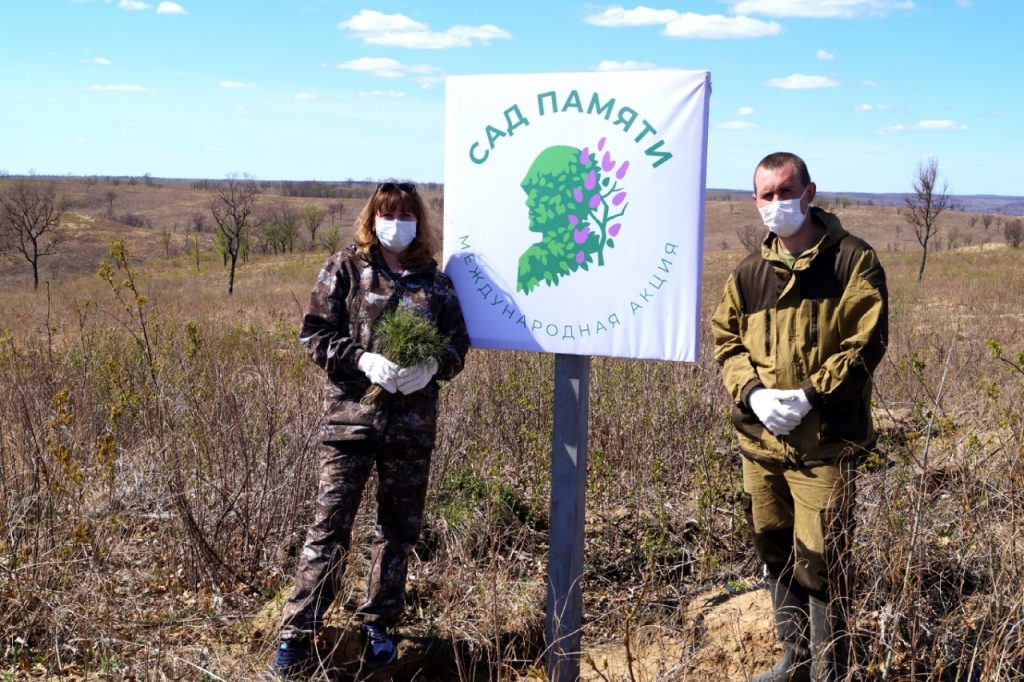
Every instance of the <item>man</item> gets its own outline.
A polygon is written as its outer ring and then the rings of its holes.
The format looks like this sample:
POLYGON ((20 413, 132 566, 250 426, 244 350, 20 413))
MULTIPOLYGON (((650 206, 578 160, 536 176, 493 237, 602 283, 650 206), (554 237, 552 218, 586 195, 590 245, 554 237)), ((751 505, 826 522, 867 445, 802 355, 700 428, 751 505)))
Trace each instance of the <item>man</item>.
POLYGON ((756 551, 765 564, 775 612, 777 634, 784 647, 783 657, 772 669, 753 678, 757 682, 842 679, 846 669, 846 618, 851 580, 846 552, 852 528, 856 465, 875 443, 870 414, 872 375, 886 349, 888 332, 886 276, 871 246, 846 232, 835 215, 811 206, 817 191, 802 158, 779 151, 764 158, 755 169, 753 198, 768 231, 759 251, 746 257, 731 274, 713 320, 716 359, 723 367, 723 380, 733 401, 732 420, 737 430, 743 469, 744 506, 756 551))

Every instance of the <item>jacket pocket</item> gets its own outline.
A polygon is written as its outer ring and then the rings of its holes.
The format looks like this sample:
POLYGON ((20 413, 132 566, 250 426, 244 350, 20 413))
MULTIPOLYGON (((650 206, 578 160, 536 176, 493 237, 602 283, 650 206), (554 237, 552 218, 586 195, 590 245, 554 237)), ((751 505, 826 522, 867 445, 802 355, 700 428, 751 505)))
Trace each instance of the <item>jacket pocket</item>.
POLYGON ((332 376, 327 382, 324 398, 324 405, 325 423, 330 425, 375 426, 381 422, 380 408, 374 405, 365 405, 360 403, 370 386, 368 380, 348 379, 332 376))

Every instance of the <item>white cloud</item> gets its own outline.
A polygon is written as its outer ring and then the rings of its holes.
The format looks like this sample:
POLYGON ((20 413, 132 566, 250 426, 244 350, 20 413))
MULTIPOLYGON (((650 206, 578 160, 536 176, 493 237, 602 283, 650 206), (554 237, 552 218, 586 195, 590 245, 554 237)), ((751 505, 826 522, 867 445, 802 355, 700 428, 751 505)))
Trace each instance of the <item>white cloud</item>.
POLYGON ((886 127, 879 130, 877 134, 886 135, 892 135, 915 130, 940 131, 958 131, 967 130, 967 125, 946 119, 927 119, 908 125, 900 124, 886 127))
POLYGON ((206 148, 205 146, 205 151, 212 152, 221 152, 225 151, 225 147, 215 146, 207 146, 206 148))
POLYGON ((871 80, 864 80, 862 83, 863 86, 874 89, 877 89, 883 87, 875 81, 871 80))
POLYGON ((888 126, 877 131, 879 135, 891 135, 898 134, 904 132, 909 129, 907 125, 897 124, 899 125, 888 126))
POLYGON ((593 25, 607 27, 627 27, 661 25, 670 23, 680 17, 680 13, 674 10, 659 10, 641 6, 634 9, 628 10, 620 6, 614 6, 597 15, 591 15, 584 18, 584 22, 593 25))
POLYGON ((834 54, 822 49, 816 50, 816 59, 823 61, 834 61, 835 57, 834 54))
POLYGON ((147 4, 139 0, 120 0, 118 7, 121 9, 133 11, 149 9, 152 5, 147 4))
POLYGON ((692 13, 685 13, 665 26, 664 36, 695 39, 740 39, 770 36, 780 34, 783 28, 777 22, 765 22, 744 16, 728 17, 721 15, 703 15, 692 13))
POLYGON ((745 121, 731 121, 717 124, 716 128, 724 130, 751 131, 758 130, 762 127, 758 124, 745 121))
POLYGON ((405 97, 406 93, 404 91, 396 90, 374 90, 370 91, 362 91, 358 93, 360 97, 405 97))
POLYGON ((731 11, 735 14, 743 15, 752 14, 779 17, 818 18, 831 18, 850 19, 862 16, 885 16, 892 11, 915 9, 912 0, 738 0, 731 0, 731 11))
POLYGON ((858 105, 853 108, 854 112, 862 113, 887 110, 891 109, 891 106, 886 104, 870 104, 866 103, 858 105))
POLYGON ((159 3, 156 10, 158 14, 187 15, 188 13, 182 6, 177 3, 168 1, 164 1, 159 3))
POLYGON ((782 27, 774 22, 765 22, 744 16, 727 17, 722 15, 704 15, 690 12, 682 13, 668 9, 663 10, 640 6, 633 9, 626 9, 620 6, 614 6, 599 14, 584 17, 585 23, 605 27, 630 27, 664 25, 663 35, 671 37, 693 39, 737 39, 752 38, 776 35, 782 31, 782 27))
POLYGON ((110 65, 113 63, 108 59, 101 57, 97 56, 91 60, 91 63, 99 65, 110 65))
POLYGON ((969 8, 974 7, 974 2, 971 0, 955 0, 955 4, 959 7, 964 8, 969 8))
POLYGON ((755 109, 749 106, 742 106, 737 110, 736 115, 743 116, 748 116, 752 115, 757 112, 755 109))
POLYGON ((157 90, 134 84, 95 84, 89 87, 89 90, 95 92, 120 92, 143 93, 154 92, 157 90))
POLYGON ((427 25, 400 14, 389 15, 371 10, 363 9, 355 16, 338 24, 339 29, 348 30, 368 44, 416 49, 444 49, 458 47, 466 47, 476 44, 489 44, 492 40, 512 38, 509 33, 493 25, 470 26, 456 25, 442 31, 430 31, 427 25))
POLYGON ((967 125, 946 119, 932 119, 919 121, 914 127, 924 130, 951 130, 958 131, 967 129, 967 125))
POLYGON ((626 60, 621 62, 612 60, 604 60, 599 63, 597 67, 597 71, 617 71, 646 70, 658 68, 656 64, 649 62, 642 62, 631 60, 626 60))
POLYGON ((772 78, 765 82, 765 86, 786 89, 816 89, 836 87, 840 85, 839 81, 823 76, 818 76, 799 74, 793 74, 789 76, 781 78, 772 78))
POLYGON ((337 64, 337 68, 347 70, 370 73, 377 76, 385 78, 401 78, 407 73, 407 67, 397 60, 390 58, 378 58, 364 57, 337 64))
POLYGON ((346 21, 339 22, 338 29, 348 29, 358 33, 416 31, 422 31, 428 29, 427 25, 400 14, 388 15, 376 11, 364 9, 354 17, 346 21))
POLYGON ((299 92, 294 95, 294 99, 302 101, 308 101, 317 100, 317 95, 305 92, 299 92))
POLYGON ((224 80, 219 83, 219 87, 227 89, 238 89, 251 88, 255 87, 255 83, 249 82, 241 82, 228 80, 224 80))
POLYGON ((364 57, 337 64, 338 69, 348 70, 372 74, 384 78, 399 78, 410 76, 416 81, 422 84, 431 84, 439 81, 443 77, 439 68, 427 65, 407 65, 391 58, 378 58, 364 57))

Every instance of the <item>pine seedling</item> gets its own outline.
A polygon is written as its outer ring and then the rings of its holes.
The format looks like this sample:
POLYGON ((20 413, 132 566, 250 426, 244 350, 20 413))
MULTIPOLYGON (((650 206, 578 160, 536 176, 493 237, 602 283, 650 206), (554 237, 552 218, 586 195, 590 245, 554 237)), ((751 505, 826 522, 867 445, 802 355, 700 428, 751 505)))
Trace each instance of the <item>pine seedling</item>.
MULTIPOLYGON (((374 333, 379 353, 402 368, 411 367, 422 363, 432 358, 440 362, 445 353, 450 341, 449 337, 443 335, 433 323, 417 315, 408 308, 399 307, 383 314, 376 324, 374 333)), ((373 384, 362 402, 369 404, 377 403, 384 391, 380 386, 373 384)))

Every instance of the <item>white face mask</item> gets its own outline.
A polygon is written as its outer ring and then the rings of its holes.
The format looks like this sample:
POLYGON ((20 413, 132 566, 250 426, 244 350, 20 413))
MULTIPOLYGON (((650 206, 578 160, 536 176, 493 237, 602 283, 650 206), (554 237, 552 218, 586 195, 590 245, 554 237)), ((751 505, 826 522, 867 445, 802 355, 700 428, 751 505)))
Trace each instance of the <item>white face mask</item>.
POLYGON ((807 187, 798 199, 776 201, 758 208, 765 225, 769 230, 780 237, 786 238, 796 233, 805 221, 806 213, 801 211, 801 203, 806 193, 807 187))
POLYGON ((416 237, 417 229, 417 221, 389 220, 378 217, 375 220, 375 231, 383 247, 395 253, 400 253, 408 247, 416 237))

